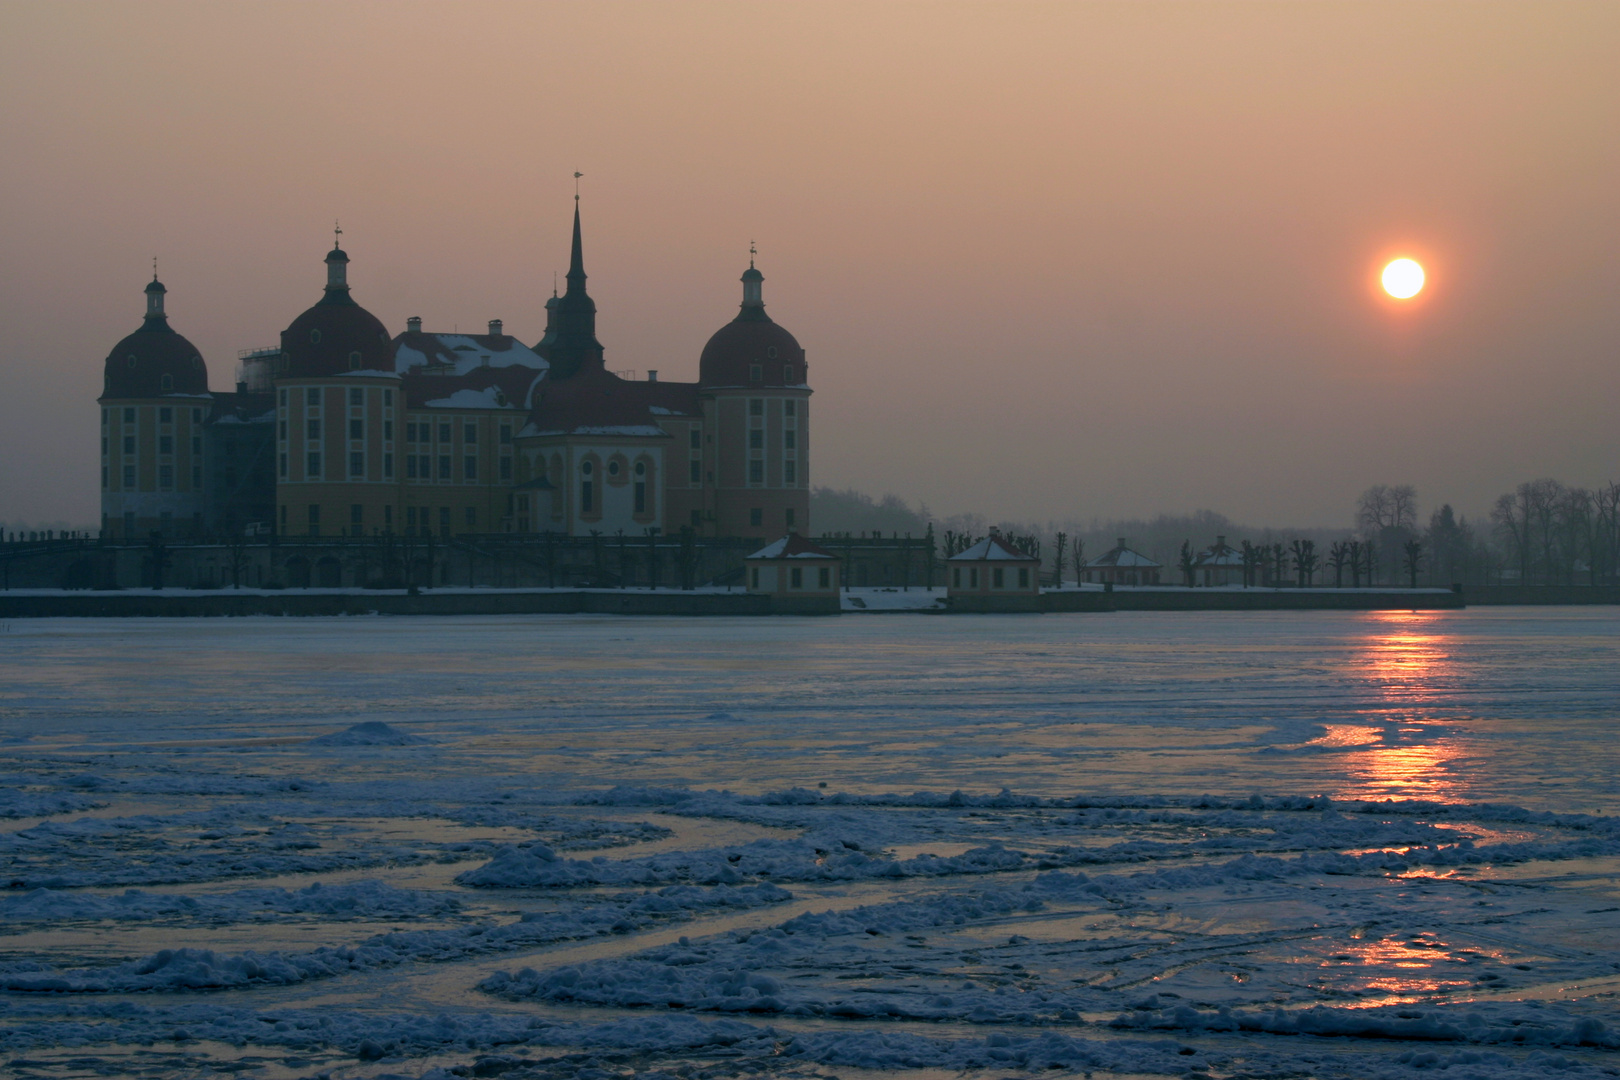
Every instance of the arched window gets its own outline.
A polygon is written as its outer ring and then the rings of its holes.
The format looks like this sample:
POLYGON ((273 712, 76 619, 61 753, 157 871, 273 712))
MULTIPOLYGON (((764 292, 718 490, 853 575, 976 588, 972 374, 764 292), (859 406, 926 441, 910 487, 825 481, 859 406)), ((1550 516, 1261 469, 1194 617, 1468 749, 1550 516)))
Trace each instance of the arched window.
POLYGON ((616 460, 611 460, 608 465, 608 472, 610 476, 617 477, 620 472, 620 463, 616 460))
POLYGON ((638 462, 634 468, 635 476, 640 477, 645 476, 646 472, 646 466, 644 462, 638 462))
POLYGON ((169 374, 163 374, 160 378, 160 386, 162 390, 172 390, 173 386, 173 377, 169 374))
POLYGON ((767 350, 767 357, 770 359, 776 359, 778 356, 778 348, 775 346, 770 346, 767 350))
POLYGON ((593 461, 587 460, 581 463, 581 471, 583 476, 591 476, 593 471, 593 461))
POLYGON ((137 366, 138 361, 136 356, 133 354, 129 354, 126 359, 126 364, 128 368, 133 369, 137 366))
POLYGON ((310 332, 310 340, 312 344, 319 344, 322 339, 322 335, 320 329, 312 329, 310 332))
POLYGON ((362 356, 360 352, 356 351, 351 351, 348 356, 349 369, 353 370, 357 370, 361 368, 362 364, 362 356))

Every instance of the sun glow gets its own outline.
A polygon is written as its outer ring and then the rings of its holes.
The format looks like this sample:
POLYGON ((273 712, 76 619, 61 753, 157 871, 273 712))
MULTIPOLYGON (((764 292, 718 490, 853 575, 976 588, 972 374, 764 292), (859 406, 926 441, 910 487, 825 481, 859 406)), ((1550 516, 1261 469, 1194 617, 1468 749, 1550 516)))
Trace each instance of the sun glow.
POLYGON ((1400 258, 1392 261, 1383 268, 1381 279, 1383 288, 1391 296, 1397 299, 1409 299, 1417 294, 1423 289, 1425 282, 1425 272, 1417 262, 1408 258, 1400 258))

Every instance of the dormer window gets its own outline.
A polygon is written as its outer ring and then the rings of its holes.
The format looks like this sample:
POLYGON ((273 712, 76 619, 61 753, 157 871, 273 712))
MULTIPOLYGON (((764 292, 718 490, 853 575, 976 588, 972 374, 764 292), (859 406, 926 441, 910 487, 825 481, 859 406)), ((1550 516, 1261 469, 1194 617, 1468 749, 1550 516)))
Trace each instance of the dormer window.
POLYGON ((777 359, 778 355, 778 348, 775 346, 771 346, 767 348, 767 358, 772 359, 777 359))
POLYGON ((310 340, 312 344, 319 344, 322 340, 322 335, 320 329, 312 329, 310 332, 310 340))
POLYGON ((362 363, 362 356, 360 352, 356 351, 351 351, 348 356, 348 361, 350 370, 360 370, 362 363))
POLYGON ((133 369, 137 366, 138 361, 136 356, 133 354, 129 354, 126 359, 126 364, 128 368, 133 369))
POLYGON ((161 389, 167 391, 173 389, 173 377, 169 374, 163 374, 160 379, 160 385, 161 389))
POLYGON ((762 366, 758 364, 750 365, 750 380, 754 382, 758 382, 762 380, 762 366))
POLYGON ((793 384, 793 367, 790 365, 785 365, 784 368, 783 380, 785 384, 793 384))

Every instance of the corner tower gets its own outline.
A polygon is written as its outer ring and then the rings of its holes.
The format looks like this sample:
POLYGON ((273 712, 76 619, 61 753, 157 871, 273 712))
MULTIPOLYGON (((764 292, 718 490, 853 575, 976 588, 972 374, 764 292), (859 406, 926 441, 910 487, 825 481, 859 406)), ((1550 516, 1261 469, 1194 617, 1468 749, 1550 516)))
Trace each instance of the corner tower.
POLYGON ((155 531, 169 537, 202 535, 204 503, 202 431, 212 409, 205 363, 194 345, 171 328, 165 309, 166 289, 155 274, 145 288, 146 309, 142 327, 118 342, 104 360, 104 389, 100 398, 102 534, 109 538, 144 539, 155 531))
POLYGON ((706 430, 713 433, 713 443, 705 446, 705 477, 712 477, 713 515, 718 536, 775 537, 791 531, 809 534, 809 388, 805 352, 793 335, 766 315, 762 292, 764 277, 751 260, 742 277, 743 297, 737 316, 713 335, 700 356, 699 390, 704 402, 706 430))
POLYGON ((401 493, 395 454, 402 408, 401 380, 395 369, 395 347, 382 323, 353 299, 347 279, 349 257, 337 243, 325 258, 327 281, 322 299, 294 319, 281 336, 280 376, 275 380, 277 433, 276 476, 276 530, 283 535, 363 536, 396 531, 401 493))

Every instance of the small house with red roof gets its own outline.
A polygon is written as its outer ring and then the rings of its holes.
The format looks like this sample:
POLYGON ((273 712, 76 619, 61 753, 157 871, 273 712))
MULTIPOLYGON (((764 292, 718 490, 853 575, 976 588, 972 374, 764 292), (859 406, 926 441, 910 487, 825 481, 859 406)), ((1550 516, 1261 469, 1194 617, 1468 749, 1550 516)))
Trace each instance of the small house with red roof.
POLYGON ((1036 609, 1039 604, 1039 560, 1011 544, 996 531, 989 536, 947 560, 947 595, 953 607, 959 609, 1012 610, 1036 609))
POLYGON ((840 561, 836 555, 795 532, 791 532, 745 558, 745 581, 748 593, 769 597, 773 614, 837 614, 841 606, 840 594, 841 586, 840 561))
POLYGON ((1195 581, 1206 587, 1214 587, 1234 585, 1248 585, 1242 552, 1227 544, 1225 535, 1217 536, 1215 543, 1198 554, 1194 566, 1195 581))
POLYGON ((816 596, 837 597, 841 588, 838 556, 795 532, 790 533, 745 558, 747 592, 777 597, 816 596))
POLYGON ((1162 565, 1149 557, 1128 547, 1124 537, 1119 537, 1114 548, 1085 564, 1080 571, 1083 582, 1134 586, 1159 584, 1162 565))

